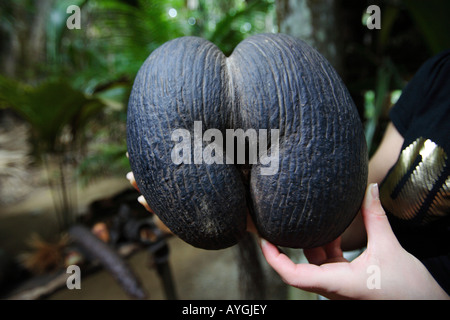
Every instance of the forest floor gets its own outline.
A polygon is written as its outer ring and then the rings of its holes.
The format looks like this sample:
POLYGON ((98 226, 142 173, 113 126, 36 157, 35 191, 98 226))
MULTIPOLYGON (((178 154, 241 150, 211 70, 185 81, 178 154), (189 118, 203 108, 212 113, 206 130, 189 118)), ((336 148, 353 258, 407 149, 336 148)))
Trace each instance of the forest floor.
MULTIPOLYGON (((50 287, 45 283, 54 283, 55 274, 46 274, 42 276, 30 276, 30 272, 25 269, 19 259, 23 253, 32 251, 29 242, 33 234, 38 234, 43 240, 54 239, 59 233, 57 220, 52 195, 52 190, 47 187, 47 172, 34 163, 31 158, 26 124, 6 116, 0 124, 0 298, 23 297, 23 289, 50 287)), ((178 298, 195 300, 212 299, 241 299, 240 272, 238 264, 239 256, 237 246, 222 250, 211 251, 194 248, 172 235, 167 241, 170 250, 169 261, 178 298)), ((44 294, 30 295, 38 299, 104 299, 109 300, 130 299, 110 273, 103 268, 94 268, 95 272, 81 275, 81 289, 69 290, 64 282, 59 281, 58 286, 44 294)), ((130 188, 129 182, 124 177, 105 177, 97 179, 84 187, 76 187, 77 211, 79 215, 85 214, 93 202, 109 198, 130 188)), ((141 282, 150 299, 165 299, 165 291, 155 268, 148 266, 149 252, 143 249, 135 252, 125 259, 141 282)), ((265 261, 261 260, 268 285, 267 299, 316 299, 317 296, 295 289, 289 289, 289 294, 279 295, 280 291, 272 288, 280 285, 280 278, 270 268, 265 261)), ((59 270, 59 278, 66 276, 64 270, 59 270)))
MULTIPOLYGON (((167 240, 170 250, 169 261, 178 298, 195 300, 212 299, 224 300, 229 299, 241 299, 237 258, 238 250, 234 247, 222 250, 212 251, 204 250, 192 247, 176 237, 172 237, 167 240)), ((0 217, 0 248, 15 258, 29 249, 27 242, 31 234, 38 233, 44 238, 48 237, 57 232, 57 225, 52 203, 51 192, 46 187, 35 188, 25 199, 12 204, 2 206, 0 217)), ((81 275, 81 289, 69 290, 66 286, 62 286, 42 298, 63 300, 70 299, 95 300, 99 299, 108 300, 130 299, 110 273, 102 268, 85 276, 81 275)), ((150 299, 165 299, 165 293, 160 279, 155 269, 148 266, 149 253, 145 250, 139 250, 126 259, 128 263, 141 282, 150 299)), ((109 178, 101 180, 78 191, 80 211, 93 201, 110 196, 129 187, 128 182, 125 178, 109 178)), ((291 298, 300 299, 316 299, 315 295, 296 290, 291 298)), ((268 299, 280 299, 277 295, 269 290, 268 299)), ((267 262, 263 261, 266 274, 277 277, 273 272, 267 272, 268 267, 267 262)))

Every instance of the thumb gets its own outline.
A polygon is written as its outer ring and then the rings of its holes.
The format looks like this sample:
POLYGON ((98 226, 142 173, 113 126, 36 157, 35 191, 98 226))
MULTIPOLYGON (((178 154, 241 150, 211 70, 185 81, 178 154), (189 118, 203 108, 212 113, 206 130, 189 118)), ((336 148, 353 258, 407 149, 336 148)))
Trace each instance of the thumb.
POLYGON ((383 245, 391 245, 396 242, 398 242, 392 230, 388 219, 379 199, 379 189, 377 183, 371 184, 367 187, 362 209, 362 215, 367 234, 368 242, 368 248, 370 244, 379 243, 383 245))

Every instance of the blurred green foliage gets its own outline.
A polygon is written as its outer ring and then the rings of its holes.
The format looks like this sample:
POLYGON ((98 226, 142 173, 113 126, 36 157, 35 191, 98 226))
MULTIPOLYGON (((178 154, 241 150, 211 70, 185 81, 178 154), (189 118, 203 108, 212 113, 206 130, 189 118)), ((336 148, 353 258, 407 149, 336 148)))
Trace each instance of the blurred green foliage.
POLYGON ((20 47, 16 59, 16 73, 12 76, 0 75, 0 108, 7 108, 12 110, 30 125, 30 138, 33 148, 33 154, 47 167, 50 186, 55 193, 54 198, 61 229, 65 229, 73 222, 74 202, 69 186, 74 171, 83 184, 106 174, 124 174, 129 168, 126 152, 126 105, 135 75, 144 61, 153 50, 169 40, 183 36, 199 36, 211 40, 227 54, 248 35, 267 31, 265 20, 273 5, 272 0, 151 0, 57 0, 18 1, 6 0, 0 4, 1 21, 0 32, 20 47), (66 11, 71 4, 81 8, 81 29, 68 29, 65 22, 71 14, 66 11), (39 32, 45 42, 41 52, 31 52, 31 43, 40 41, 39 32), (51 167, 57 167, 56 173, 51 167))
MULTIPOLYGON (((432 0, 427 1, 417 0, 394 1, 386 0, 376 2, 381 8, 381 28, 376 34, 376 40, 374 46, 367 48, 372 51, 367 54, 366 61, 374 66, 374 75, 371 79, 370 89, 364 92, 364 122, 366 139, 370 156, 376 151, 388 121, 387 114, 401 93, 401 89, 405 86, 410 75, 401 74, 405 67, 402 61, 393 62, 391 49, 392 43, 404 41, 409 36, 408 31, 404 31, 399 35, 395 34, 396 30, 406 28, 418 30, 422 37, 418 42, 423 41, 430 56, 450 48, 450 29, 446 18, 450 12, 450 1, 432 0), (412 21, 405 26, 400 25, 399 21, 405 22, 405 16, 412 21)), ((402 51, 409 55, 417 55, 413 48, 403 47, 402 51)), ((420 67, 416 66, 412 74, 420 67)))
MULTIPOLYGON (((100 114, 87 110, 103 111, 109 120, 125 118, 127 98, 135 75, 143 62, 154 49, 174 38, 189 35, 200 36, 211 40, 229 54, 234 47, 249 34, 266 31, 264 20, 274 1, 258 0, 245 1, 241 0, 200 0, 190 1, 178 0, 132 1, 110 0, 60 0, 51 2, 51 7, 45 18, 45 57, 30 70, 17 76, 21 80, 13 80, 0 75, 0 99, 2 106, 12 108, 33 126, 33 141, 41 144, 40 151, 55 151, 55 144, 63 129, 67 125, 71 126, 70 131, 77 134, 82 132, 86 124, 100 114), (81 8, 81 30, 67 29, 66 21, 70 14, 66 12, 67 7, 75 4, 81 8), (41 98, 35 101, 36 94, 41 98), (96 102, 94 109, 92 101, 96 102)), ((2 4, 3 13, 9 12, 7 23, 3 23, 3 27, 8 29, 27 22, 41 2, 19 1, 7 1, 2 4), (14 16, 14 12, 32 12, 20 17, 14 16)), ((125 151, 124 135, 121 142, 125 151)))

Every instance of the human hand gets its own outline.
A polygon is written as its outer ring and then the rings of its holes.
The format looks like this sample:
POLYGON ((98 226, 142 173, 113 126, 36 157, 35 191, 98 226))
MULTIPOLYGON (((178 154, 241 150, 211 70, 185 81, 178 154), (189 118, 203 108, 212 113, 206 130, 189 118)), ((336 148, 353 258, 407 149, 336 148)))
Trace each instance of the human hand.
MULTIPOLYGON (((133 172, 128 172, 126 176, 127 179, 134 188, 140 193, 140 191, 135 180, 133 172)), ((140 195, 137 200, 145 209, 151 213, 153 213, 152 209, 150 207, 146 201, 143 195, 140 195)), ((129 158, 129 155, 127 151, 126 153, 126 157, 129 158)))
MULTIPOLYGON (((153 213, 152 209, 150 207, 146 201, 143 195, 140 195, 137 200, 145 209, 151 213, 153 213)), ((132 186, 139 192, 141 192, 140 191, 137 185, 136 181, 132 172, 128 172, 126 176, 132 186)))
MULTIPOLYGON (((140 204, 149 212, 153 214, 153 220, 157 227, 165 233, 171 235, 172 233, 168 227, 156 216, 151 208, 148 204, 143 195, 140 195, 137 199, 140 204)), ((134 188, 140 193, 140 191, 135 180, 133 172, 128 172, 126 176, 127 179, 134 188)), ((126 154, 127 158, 129 157, 128 152, 126 154)))
POLYGON ((362 254, 351 262, 344 259, 340 244, 340 238, 322 247, 303 250, 310 264, 295 264, 284 254, 279 252, 276 246, 261 238, 261 249, 267 261, 279 274, 286 283, 297 288, 320 294, 331 299, 449 299, 449 297, 439 285, 421 262, 401 247, 391 228, 387 217, 380 203, 377 184, 372 184, 367 188, 365 198, 361 209, 368 237, 367 248, 362 254))
MULTIPOLYGON (((156 216, 151 208, 148 204, 143 195, 140 195, 137 199, 140 204, 149 212, 153 214, 153 220, 157 227, 166 234, 171 235, 172 233, 168 227, 156 216)), ((140 192, 133 174, 132 172, 128 172, 126 176, 127 180, 129 180, 130 184, 139 192, 140 192)))

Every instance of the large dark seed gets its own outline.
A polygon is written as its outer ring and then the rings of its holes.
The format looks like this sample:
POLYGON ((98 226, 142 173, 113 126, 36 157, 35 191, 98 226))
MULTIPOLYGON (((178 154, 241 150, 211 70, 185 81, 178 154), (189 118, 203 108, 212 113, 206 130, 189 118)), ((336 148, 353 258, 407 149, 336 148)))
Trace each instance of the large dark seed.
MULTIPOLYGON (((367 149, 360 119, 347 89, 333 68, 319 53, 302 41, 283 34, 263 34, 250 37, 239 44, 230 57, 226 57, 214 44, 198 37, 184 37, 170 41, 153 52, 141 68, 135 80, 128 107, 127 140, 130 163, 140 190, 155 213, 178 237, 195 246, 208 249, 226 248, 238 242, 246 231, 246 215, 249 210, 260 235, 275 244, 288 247, 305 248, 318 246, 333 240, 341 234, 354 218, 362 202, 367 181, 367 149), (279 162, 262 165, 258 156, 258 164, 248 165, 226 164, 226 129, 267 130, 269 146, 268 155, 276 155, 276 146, 271 144, 271 129, 279 130, 279 162), (195 163, 195 121, 201 121, 201 138, 207 129, 218 129, 223 135, 223 150, 216 149, 213 155, 223 157, 224 164, 195 163), (187 129, 190 135, 191 152, 187 157, 192 163, 174 163, 172 155, 175 146, 182 138, 172 141, 172 133, 177 129, 187 129), (263 175, 260 169, 272 166, 273 174, 263 175)), ((203 150, 212 142, 204 141, 198 147, 203 150)))

